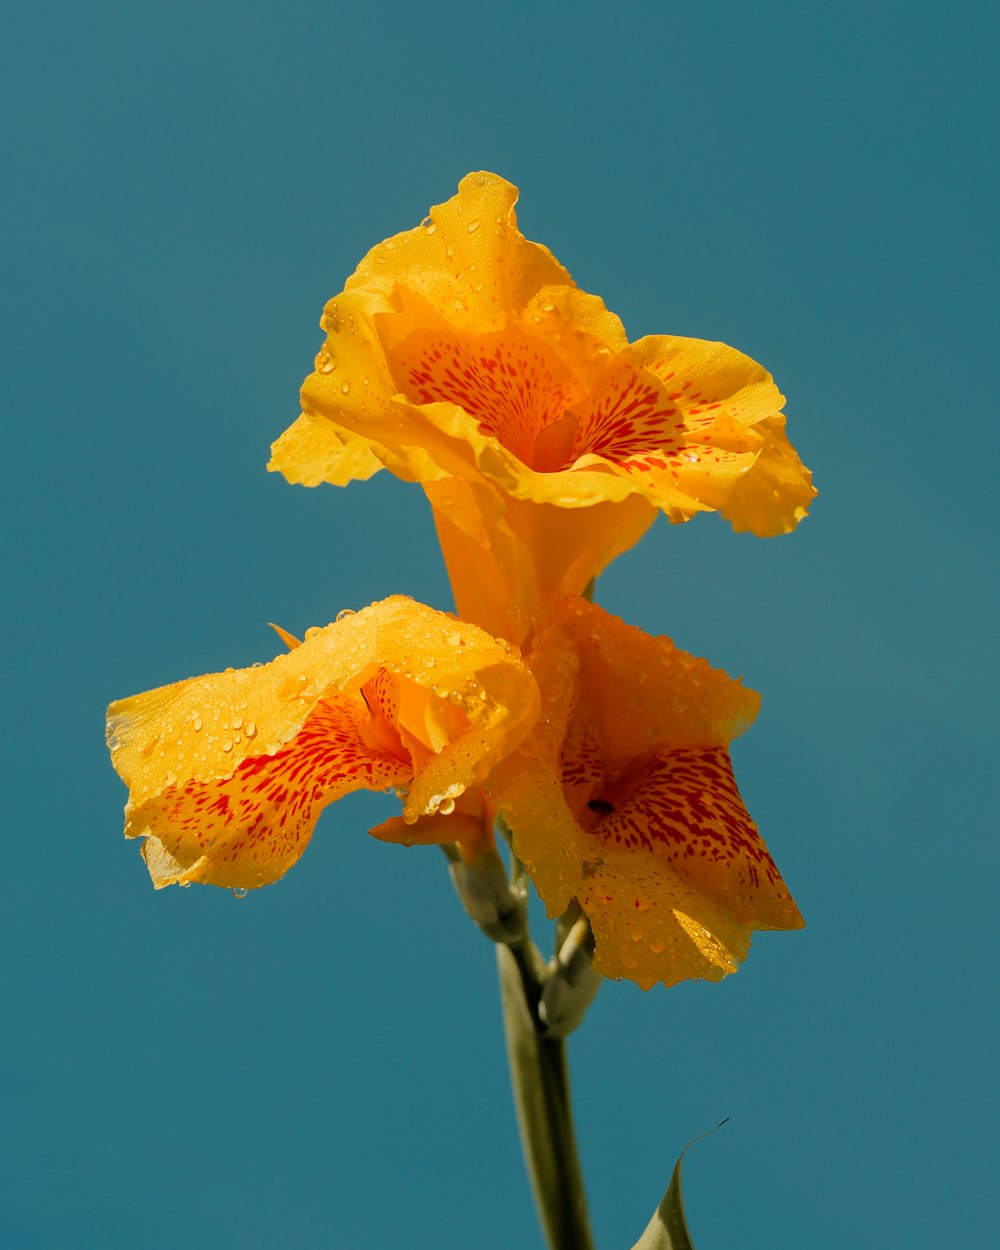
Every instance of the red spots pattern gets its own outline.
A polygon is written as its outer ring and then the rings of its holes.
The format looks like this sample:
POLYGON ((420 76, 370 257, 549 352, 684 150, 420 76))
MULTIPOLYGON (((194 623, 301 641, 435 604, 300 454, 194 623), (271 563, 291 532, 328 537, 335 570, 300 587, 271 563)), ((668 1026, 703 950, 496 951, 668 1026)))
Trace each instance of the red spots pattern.
POLYGON ((152 811, 136 813, 135 819, 186 867, 206 853, 217 866, 242 864, 251 885, 255 871, 268 881, 281 874, 289 862, 299 857, 322 809, 335 798, 358 788, 378 789, 410 780, 411 767, 366 745, 360 732, 369 715, 360 700, 345 698, 319 701, 296 737, 272 756, 266 754, 246 759, 227 780, 208 783, 190 781, 146 805, 152 811))
POLYGON ((746 897, 761 889, 773 898, 789 899, 787 889, 738 792, 728 751, 723 747, 669 750, 654 758, 623 795, 608 791, 616 810, 601 817, 591 831, 596 839, 611 849, 651 852, 666 858, 681 876, 710 891, 746 897))
POLYGON ((493 436, 525 463, 531 464, 536 436, 546 426, 559 419, 568 408, 581 397, 578 380, 541 338, 510 327, 505 331, 479 335, 443 334, 419 331, 407 337, 390 353, 393 378, 412 402, 423 404, 444 401, 459 405, 478 422, 483 431, 493 436))
POLYGON ((605 374, 598 389, 572 411, 579 424, 579 433, 573 456, 591 453, 612 461, 625 462, 636 456, 657 454, 657 463, 662 466, 665 458, 677 453, 684 445, 684 419, 653 376, 624 360, 618 360, 605 374))

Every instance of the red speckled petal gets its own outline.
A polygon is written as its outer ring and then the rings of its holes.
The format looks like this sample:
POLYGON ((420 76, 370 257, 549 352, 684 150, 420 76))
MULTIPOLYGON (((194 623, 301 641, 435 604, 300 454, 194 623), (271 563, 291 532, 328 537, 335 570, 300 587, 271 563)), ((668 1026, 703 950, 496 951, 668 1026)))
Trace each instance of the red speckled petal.
POLYGON ((357 786, 408 784, 405 819, 433 814, 483 782, 494 764, 517 746, 537 716, 538 694, 534 679, 512 648, 470 625, 402 597, 394 597, 307 633, 301 645, 267 664, 196 677, 122 700, 109 707, 107 732, 114 765, 130 790, 127 834, 147 837, 147 862, 157 884, 195 880, 244 886, 263 884, 281 875, 305 844, 321 806, 357 786))
POLYGON ((127 810, 126 836, 147 838, 142 850, 156 887, 197 882, 241 888, 261 886, 278 879, 303 854, 321 810, 337 798, 360 787, 371 790, 407 783, 413 771, 409 760, 373 749, 366 740, 370 715, 358 696, 342 696, 319 701, 294 739, 274 754, 245 758, 231 776, 210 782, 187 781, 127 810))
POLYGON ((427 303, 400 287, 392 297, 398 312, 378 317, 376 322, 395 387, 409 402, 418 405, 442 402, 455 404, 476 420, 481 430, 495 438, 525 464, 532 465, 540 431, 561 419, 563 412, 582 396, 584 387, 541 336, 514 325, 481 335, 459 330, 436 316, 427 303))
POLYGON ((734 778, 728 751, 724 747, 672 750, 656 756, 636 777, 604 789, 603 795, 615 809, 599 819, 590 832, 595 844, 589 858, 596 863, 609 850, 633 852, 639 859, 652 853, 669 864, 691 889, 710 894, 723 904, 734 921, 752 928, 796 928, 803 920, 743 803, 734 778))

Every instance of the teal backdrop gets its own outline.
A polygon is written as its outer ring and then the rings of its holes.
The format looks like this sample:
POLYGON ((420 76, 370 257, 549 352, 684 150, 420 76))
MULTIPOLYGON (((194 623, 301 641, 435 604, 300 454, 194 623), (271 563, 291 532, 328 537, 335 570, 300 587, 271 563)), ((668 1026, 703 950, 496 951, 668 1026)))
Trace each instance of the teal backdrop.
POLYGON ((350 798, 325 812, 305 858, 283 881, 242 901, 212 887, 152 892, 136 846, 122 839, 123 790, 103 746, 106 702, 181 677, 270 658, 281 648, 267 621, 296 632, 395 592, 451 606, 422 494, 384 475, 345 490, 293 488, 265 469, 269 444, 297 414, 297 389, 319 345, 318 315, 370 245, 417 222, 472 169, 493 169, 521 187, 520 224, 622 317, 632 338, 659 331, 727 341, 766 363, 787 395, 791 434, 821 489, 810 519, 784 540, 733 536, 717 516, 655 529, 599 583, 606 608, 741 675, 765 697, 759 722, 734 750, 740 786, 809 923, 803 933, 759 935, 744 969, 724 983, 650 991, 608 982, 571 1046, 579 1134, 599 1247, 628 1247, 644 1226, 686 1141, 731 1117, 686 1157, 687 1209, 698 1250, 980 1247, 996 1238, 996 539, 997 16, 987 3, 728 0, 490 5, 180 0, 170 5, 54 2, 9 13, 2 54, 5 440, 2 468, 5 695, 1 1243, 16 1248, 540 1247, 508 1093, 491 947, 464 918, 436 851, 382 846, 364 832, 392 809, 388 796, 350 798))

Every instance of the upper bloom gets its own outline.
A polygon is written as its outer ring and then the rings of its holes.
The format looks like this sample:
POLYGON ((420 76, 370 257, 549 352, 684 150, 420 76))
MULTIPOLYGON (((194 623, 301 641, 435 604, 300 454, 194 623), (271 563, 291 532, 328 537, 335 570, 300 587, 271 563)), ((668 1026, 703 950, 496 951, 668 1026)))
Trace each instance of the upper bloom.
POLYGON ((760 697, 704 661, 675 648, 669 639, 651 637, 578 598, 563 602, 538 640, 529 662, 541 689, 542 707, 537 725, 516 753, 501 763, 492 778, 491 792, 513 835, 515 852, 526 864, 551 916, 561 914, 575 895, 590 921, 596 940, 595 968, 604 975, 632 979, 645 989, 660 980, 669 985, 686 978, 722 979, 746 956, 752 930, 801 928, 803 920, 740 797, 727 745, 753 721, 760 697))
POLYGON ((274 444, 271 465, 293 482, 312 485, 367 477, 382 467, 423 484, 433 504, 461 615, 518 642, 563 596, 575 593, 641 536, 659 510, 680 522, 703 510, 720 510, 737 529, 768 536, 793 529, 814 495, 810 478, 784 434, 783 398, 762 366, 722 343, 655 335, 629 343, 622 325, 598 297, 581 292, 546 247, 523 238, 515 219, 516 188, 492 173, 475 173, 463 179, 456 197, 433 209, 423 225, 376 245, 325 310, 322 325, 328 335, 302 391, 303 416, 274 444))
MULTIPOLYGON (((304 851, 322 808, 352 790, 398 787, 406 791, 403 819, 411 824, 436 813, 447 814, 470 793, 475 811, 483 811, 478 789, 495 764, 517 746, 538 715, 538 694, 533 678, 510 647, 472 626, 398 595, 308 632, 304 642, 265 665, 193 678, 112 703, 108 711, 108 740, 115 767, 129 788, 125 834, 144 838, 142 852, 155 886, 199 882, 238 888, 258 887, 280 878, 304 851)), ((454 827, 475 840, 467 819, 454 827)))

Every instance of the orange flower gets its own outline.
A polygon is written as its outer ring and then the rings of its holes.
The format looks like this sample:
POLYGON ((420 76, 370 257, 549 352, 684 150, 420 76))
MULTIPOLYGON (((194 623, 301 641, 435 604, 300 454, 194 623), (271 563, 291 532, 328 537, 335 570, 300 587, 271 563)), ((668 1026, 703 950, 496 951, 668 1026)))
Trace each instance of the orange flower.
POLYGON ((656 335, 629 344, 621 323, 597 297, 583 293, 545 247, 526 240, 515 224, 516 189, 492 173, 467 175, 453 199, 433 209, 423 225, 374 247, 323 314, 327 339, 302 390, 303 416, 274 444, 271 465, 293 482, 343 484, 386 467, 404 479, 422 482, 431 499, 460 614, 518 643, 563 596, 580 592, 615 556, 635 543, 660 510, 679 522, 699 511, 718 509, 739 529, 767 536, 791 530, 804 514, 815 491, 784 433, 783 400, 766 370, 724 344, 656 335))
MULTIPOLYGON (((115 767, 129 788, 125 834, 144 838, 143 855, 156 887, 197 882, 240 888, 258 887, 280 878, 304 851, 322 808, 355 789, 405 788, 404 820, 412 824, 435 812, 443 818, 469 790, 475 794, 495 763, 518 745, 538 714, 538 695, 533 679, 511 648, 473 627, 398 595, 308 633, 304 642, 265 665, 197 677, 116 702, 108 710, 108 739, 115 767)), ((458 825, 454 837, 481 841, 487 834, 458 825)))
POLYGON ((760 696, 662 638, 652 638, 580 599, 565 600, 538 641, 529 661, 543 695, 540 719, 523 746, 496 769, 490 790, 513 835, 515 851, 527 866, 551 916, 560 915, 575 895, 589 918, 596 938, 595 968, 605 976, 631 978, 644 988, 689 978, 721 979, 745 958, 752 929, 795 929, 804 923, 737 791, 727 745, 756 717, 760 696))

